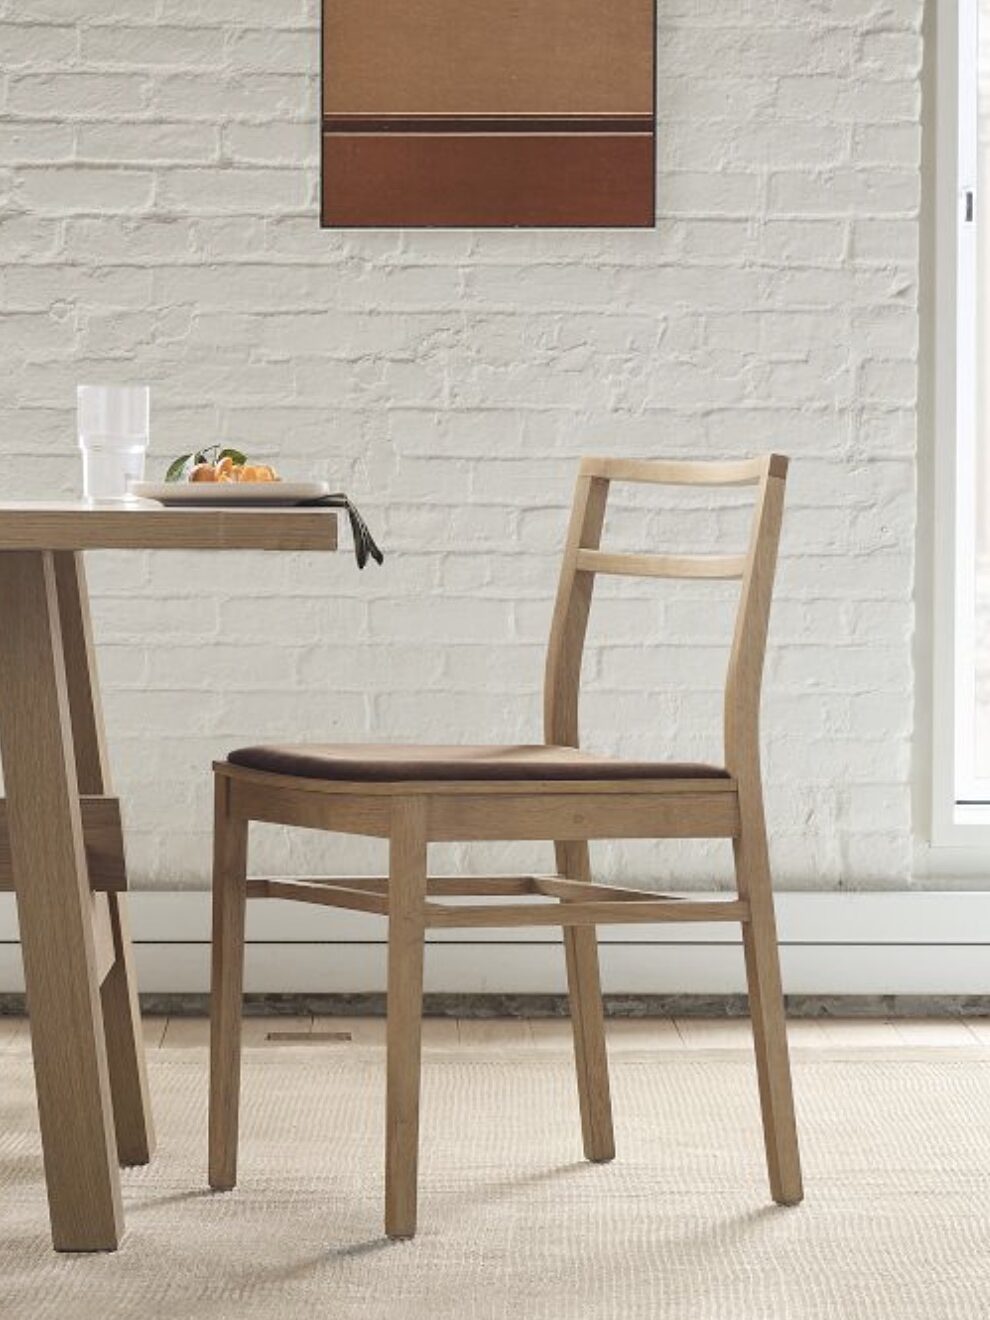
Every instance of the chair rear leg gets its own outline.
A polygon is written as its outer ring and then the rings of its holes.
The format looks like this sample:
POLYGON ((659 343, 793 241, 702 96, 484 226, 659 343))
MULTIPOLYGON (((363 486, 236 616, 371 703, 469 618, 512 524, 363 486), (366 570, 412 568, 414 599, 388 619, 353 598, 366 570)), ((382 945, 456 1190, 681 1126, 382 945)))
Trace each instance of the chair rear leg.
MULTIPOLYGON (((602 1162, 614 1159, 615 1151, 596 929, 592 927, 565 927, 563 934, 573 1034, 584 1152, 589 1161, 602 1162)), ((558 873, 569 878, 586 882, 590 880, 589 848, 586 842, 556 842, 555 847, 558 873)))
POLYGON ((766 1153, 771 1194, 777 1204, 794 1205, 802 1201, 803 1193, 775 920, 765 832, 760 811, 758 821, 748 827, 744 824, 742 835, 733 841, 739 895, 749 901, 750 917, 742 929, 750 1011, 752 1020, 766 1153))
POLYGON ((416 1232, 422 1008, 427 855, 425 804, 423 798, 395 799, 390 833, 388 947, 385 1232, 392 1239, 412 1238, 416 1232))
POLYGON ((217 775, 215 782, 215 799, 211 1005, 211 1039, 209 1117, 209 1185, 216 1190, 228 1190, 236 1184, 241 1048, 241 1017, 244 957, 248 820, 229 815, 229 779, 217 775))

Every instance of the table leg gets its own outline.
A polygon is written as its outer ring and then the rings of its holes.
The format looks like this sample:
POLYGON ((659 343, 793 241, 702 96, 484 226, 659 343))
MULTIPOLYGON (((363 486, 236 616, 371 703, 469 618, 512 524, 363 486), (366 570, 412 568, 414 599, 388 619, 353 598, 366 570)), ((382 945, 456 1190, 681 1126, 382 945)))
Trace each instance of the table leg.
POLYGON ((53 1242, 58 1250, 114 1250, 124 1227, 95 951, 92 906, 84 848, 52 554, 45 552, 0 552, 0 754, 3 763, 10 848, 19 920, 53 1242))
MULTIPOLYGON (((114 962, 102 985, 101 993, 118 1153, 122 1165, 148 1164, 154 1149, 154 1133, 149 1098, 126 894, 110 893, 100 897, 108 903, 114 950, 114 962)), ((58 552, 53 556, 75 761, 80 793, 109 796, 112 792, 92 634, 88 597, 82 553, 58 552)))

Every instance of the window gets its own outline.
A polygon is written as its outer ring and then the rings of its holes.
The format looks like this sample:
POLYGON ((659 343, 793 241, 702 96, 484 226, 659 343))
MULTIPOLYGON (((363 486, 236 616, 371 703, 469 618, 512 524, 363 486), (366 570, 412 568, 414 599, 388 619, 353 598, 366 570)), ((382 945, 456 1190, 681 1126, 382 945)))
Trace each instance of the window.
POLYGON ((936 234, 936 586, 933 840, 938 843, 990 844, 990 0, 959 0, 958 5, 937 6, 937 136, 935 144, 936 234))

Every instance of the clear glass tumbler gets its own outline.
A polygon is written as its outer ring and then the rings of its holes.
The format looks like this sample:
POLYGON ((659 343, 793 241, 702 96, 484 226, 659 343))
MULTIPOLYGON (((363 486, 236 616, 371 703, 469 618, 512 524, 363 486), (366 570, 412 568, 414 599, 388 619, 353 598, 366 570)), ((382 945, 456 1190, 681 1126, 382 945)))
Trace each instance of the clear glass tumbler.
POLYGON ((143 480, 146 453, 149 442, 150 388, 146 386, 109 386, 81 385, 77 388, 78 439, 83 459, 83 491, 85 499, 96 502, 129 500, 132 482, 143 480))

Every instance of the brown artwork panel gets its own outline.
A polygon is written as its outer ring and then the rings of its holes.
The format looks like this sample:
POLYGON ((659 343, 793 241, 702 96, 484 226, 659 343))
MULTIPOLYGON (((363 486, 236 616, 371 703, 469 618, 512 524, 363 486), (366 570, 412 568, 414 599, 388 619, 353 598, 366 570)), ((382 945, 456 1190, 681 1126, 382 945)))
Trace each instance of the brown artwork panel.
POLYGON ((482 134, 325 134, 323 148, 325 225, 342 227, 377 226, 649 226, 653 220, 653 140, 651 135, 551 134, 510 135, 482 134))
POLYGON ((324 114, 509 114, 513 115, 653 113, 654 16, 653 0, 324 0, 324 114))
POLYGON ((322 225, 337 227, 447 226, 530 226, 649 227, 655 216, 654 157, 655 0, 362 0, 324 0, 323 75, 322 225))

